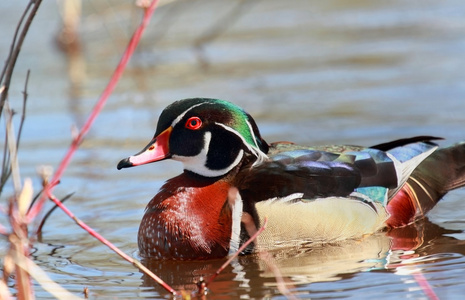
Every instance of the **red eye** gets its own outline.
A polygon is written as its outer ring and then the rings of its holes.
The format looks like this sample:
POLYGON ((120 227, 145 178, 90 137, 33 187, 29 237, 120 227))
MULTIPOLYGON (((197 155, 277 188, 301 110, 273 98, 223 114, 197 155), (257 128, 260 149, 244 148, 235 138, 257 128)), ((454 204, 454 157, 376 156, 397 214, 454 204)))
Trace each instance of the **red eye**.
POLYGON ((187 129, 196 130, 200 128, 202 124, 202 121, 197 117, 190 117, 186 122, 185 126, 187 129))

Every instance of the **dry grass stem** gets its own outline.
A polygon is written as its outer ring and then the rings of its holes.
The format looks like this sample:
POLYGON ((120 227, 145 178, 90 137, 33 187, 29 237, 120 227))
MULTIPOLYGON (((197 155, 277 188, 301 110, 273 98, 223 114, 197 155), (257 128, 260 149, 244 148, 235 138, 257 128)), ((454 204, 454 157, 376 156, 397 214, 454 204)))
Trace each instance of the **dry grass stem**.
POLYGON ((47 274, 28 257, 24 257, 24 258, 19 266, 25 270, 27 270, 30 276, 35 280, 48 292, 56 298, 66 300, 83 299, 76 296, 71 293, 52 280, 47 274))

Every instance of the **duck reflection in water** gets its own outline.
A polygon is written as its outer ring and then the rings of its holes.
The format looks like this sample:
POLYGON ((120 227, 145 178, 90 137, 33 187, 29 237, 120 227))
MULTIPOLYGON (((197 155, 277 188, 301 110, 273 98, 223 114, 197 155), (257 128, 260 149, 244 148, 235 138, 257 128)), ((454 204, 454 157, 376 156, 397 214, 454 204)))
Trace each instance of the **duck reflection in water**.
MULTIPOLYGON (((272 258, 267 260, 261 259, 260 253, 237 257, 208 287, 209 293, 217 299, 223 296, 238 298, 243 295, 250 297, 258 297, 271 296, 280 294, 276 288, 276 275, 272 270, 277 268, 286 284, 292 290, 293 286, 305 285, 315 283, 350 279, 360 272, 385 270, 391 272, 402 269, 401 273, 405 274, 405 270, 435 261, 449 259, 441 255, 434 259, 434 254, 451 253, 460 253, 465 255, 465 242, 448 235, 457 234, 463 231, 446 229, 431 222, 427 217, 410 225, 381 232, 355 240, 348 240, 336 243, 317 246, 311 245, 289 248, 285 248, 268 252, 272 258)), ((180 261, 149 259, 144 259, 143 263, 176 290, 196 293, 198 289, 197 284, 202 278, 209 279, 220 267, 226 259, 218 259, 203 261, 180 261)), ((143 275, 143 287, 152 287, 162 295, 167 292, 146 275, 143 275)))

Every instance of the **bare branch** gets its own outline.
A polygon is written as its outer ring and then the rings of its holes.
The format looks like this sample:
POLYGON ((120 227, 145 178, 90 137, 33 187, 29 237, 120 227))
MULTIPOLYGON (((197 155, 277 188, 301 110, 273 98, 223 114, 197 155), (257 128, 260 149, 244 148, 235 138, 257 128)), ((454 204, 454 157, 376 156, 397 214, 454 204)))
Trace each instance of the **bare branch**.
MULTIPOLYGON (((11 174, 11 170, 9 162, 10 160, 10 153, 8 150, 8 140, 7 140, 9 133, 7 132, 5 139, 3 151, 3 155, 1 167, 0 186, 0 194, 1 194, 4 186, 11 174)), ((16 139, 16 149, 19 149, 19 145, 26 114, 26 106, 28 94, 27 92, 27 88, 30 74, 30 70, 28 70, 26 77, 24 89, 23 94, 23 104, 21 118, 18 133, 16 139)), ((4 85, 0 90, 0 95, 4 90, 4 85)), ((5 105, 6 101, 4 104, 5 105)))
POLYGON ((26 115, 26 107, 28 95, 27 90, 30 74, 30 70, 28 70, 26 76, 23 94, 23 103, 21 117, 19 128, 17 136, 17 142, 16 146, 18 150, 19 149, 19 145, 22 132, 22 130, 26 115))
POLYGON ((10 58, 12 57, 15 47, 17 37, 22 24, 26 15, 33 3, 33 1, 30 1, 27 6, 22 15, 17 25, 13 38, 12 42, 10 46, 10 51, 6 60, 5 66, 4 67, 0 76, 0 82, 3 82, 3 79, 5 75, 7 69, 10 63, 10 58))
POLYGON ((139 261, 133 258, 125 253, 103 237, 90 227, 78 218, 58 200, 55 196, 50 193, 50 190, 46 190, 47 196, 59 207, 72 219, 76 222, 75 223, 86 231, 92 236, 108 247, 118 255, 138 268, 146 274, 153 279, 164 288, 173 295, 177 295, 177 292, 152 272, 139 261))
POLYGON ((21 188, 20 176, 19 171, 19 167, 17 159, 17 154, 16 141, 12 123, 13 113, 9 107, 8 102, 5 102, 7 117, 5 121, 6 123, 6 132, 7 130, 6 138, 8 146, 8 151, 10 155, 10 166, 11 164, 10 170, 13 175, 13 183, 15 190, 16 194, 18 194, 21 188))
MULTIPOLYGON (((68 150, 58 167, 49 185, 45 186, 45 194, 48 194, 52 192, 53 188, 60 179, 70 162, 74 154, 83 140, 106 103, 107 100, 113 91, 122 75, 127 64, 140 40, 143 33, 148 25, 150 18, 158 4, 159 0, 153 0, 149 8, 145 9, 145 13, 141 23, 134 33, 123 55, 110 80, 94 107, 88 118, 76 137, 74 137, 68 150)), ((46 199, 46 196, 42 196, 36 204, 37 208, 31 210, 28 215, 30 219, 34 218, 41 209, 46 199)))
MULTIPOLYGON (((42 220, 39 225, 37 231, 37 235, 38 233, 39 237, 42 235, 42 229, 46 221, 53 212, 53 211, 59 206, 55 205, 45 214, 42 220)), ((73 196, 74 192, 67 195, 62 199, 61 198, 60 202, 63 203, 73 196)))
MULTIPOLYGON (((33 5, 32 9, 29 14, 27 18, 18 40, 16 44, 12 49, 8 57, 6 69, 5 74, 5 78, 2 74, 2 80, 4 78, 4 82, 5 90, 0 96, 0 117, 2 112, 5 101, 6 101, 11 80, 15 65, 23 43, 26 36, 29 30, 29 28, 41 4, 42 0, 31 0, 26 11, 29 11, 29 5, 33 5)), ((18 31, 23 20, 23 16, 18 26, 18 31)), ((16 38, 16 34, 13 43, 13 45, 16 38)))

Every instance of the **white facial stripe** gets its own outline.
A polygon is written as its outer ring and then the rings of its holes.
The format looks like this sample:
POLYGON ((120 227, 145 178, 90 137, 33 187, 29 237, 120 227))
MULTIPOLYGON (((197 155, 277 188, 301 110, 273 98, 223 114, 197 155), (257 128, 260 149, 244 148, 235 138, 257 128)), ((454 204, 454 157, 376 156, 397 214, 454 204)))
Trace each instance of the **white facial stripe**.
MULTIPOLYGON (((213 104, 214 103, 210 103, 206 102, 208 103, 201 103, 194 105, 186 110, 182 113, 172 122, 171 126, 174 128, 174 127, 185 115, 187 113, 194 108, 203 105, 209 104, 213 104)), ((251 151, 252 151, 249 146, 245 141, 241 135, 235 130, 225 125, 220 123, 215 123, 222 126, 226 129, 233 132, 241 138, 244 142, 244 144, 248 146, 251 151)), ((246 119, 247 126, 248 126, 254 142, 254 144, 257 148, 258 150, 258 145, 256 141, 256 137, 254 133, 253 129, 250 123, 246 119)))
POLYGON ((231 170, 242 160, 244 152, 241 149, 234 161, 231 165, 223 169, 217 170, 211 170, 206 167, 207 157, 208 152, 211 139, 211 132, 206 132, 204 136, 204 147, 198 155, 194 156, 187 156, 173 155, 172 158, 179 161, 183 162, 184 166, 184 169, 206 177, 215 177, 220 176, 225 174, 231 170))
POLYGON ((195 105, 194 105, 189 108, 182 113, 172 122, 171 127, 175 128, 174 127, 185 115, 185 114, 194 108, 205 104, 211 104, 209 103, 200 103, 195 105))
MULTIPOLYGON (((260 150, 259 149, 253 129, 250 123, 246 119, 247 126, 248 126, 254 142, 256 149, 253 149, 245 140, 242 135, 232 128, 220 123, 214 123, 221 126, 237 135, 240 138, 250 151, 251 152, 256 155, 258 159, 256 163, 262 162, 262 161, 268 159, 267 155, 260 150)), ((210 103, 206 102, 207 103, 200 103, 192 106, 182 113, 172 122, 171 127, 175 128, 174 127, 185 115, 188 112, 194 108, 203 105, 209 104, 213 104, 214 103, 210 103)))
MULTIPOLYGON (((255 140, 255 136, 253 134, 253 130, 252 133, 257 148, 254 148, 250 146, 241 134, 232 128, 225 125, 221 123, 215 123, 215 124, 220 126, 233 133, 239 137, 242 141, 243 143, 249 150, 252 153, 257 157, 257 161, 254 164, 254 165, 263 161, 267 159, 268 158, 266 154, 261 151, 258 147, 255 140)), ((249 129, 250 127, 250 123, 249 125, 249 129)))
POLYGON ((258 150, 258 147, 259 149, 256 139, 256 137, 251 124, 246 119, 246 122, 248 126, 252 136, 254 143, 258 150))

